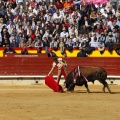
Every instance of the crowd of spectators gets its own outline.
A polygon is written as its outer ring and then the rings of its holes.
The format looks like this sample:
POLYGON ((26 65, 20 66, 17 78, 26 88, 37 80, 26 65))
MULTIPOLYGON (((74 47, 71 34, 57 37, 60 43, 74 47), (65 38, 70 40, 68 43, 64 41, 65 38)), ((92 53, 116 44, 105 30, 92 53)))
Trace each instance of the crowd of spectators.
POLYGON ((89 4, 84 0, 0 0, 0 47, 4 47, 8 45, 13 48, 16 47, 36 47, 39 54, 44 47, 47 54, 50 48, 56 50, 60 49, 61 54, 66 55, 65 50, 69 50, 71 52, 75 49, 82 49, 89 54, 95 49, 99 50, 102 55, 106 46, 111 54, 114 48, 119 55, 120 53, 120 6, 111 6, 110 2, 102 4, 93 4, 92 0, 89 4))

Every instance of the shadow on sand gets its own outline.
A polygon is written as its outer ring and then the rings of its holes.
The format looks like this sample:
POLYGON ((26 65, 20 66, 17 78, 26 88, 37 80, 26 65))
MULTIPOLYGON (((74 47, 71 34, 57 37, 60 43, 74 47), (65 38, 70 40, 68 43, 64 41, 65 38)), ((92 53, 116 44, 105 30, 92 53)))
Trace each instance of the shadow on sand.
MULTIPOLYGON (((100 91, 90 91, 90 93, 89 93, 85 90, 76 90, 73 92, 70 93, 88 93, 89 94, 93 93, 97 93, 101 94, 99 93, 104 94, 108 94, 110 93, 108 91, 104 92, 100 91)), ((110 94, 120 94, 120 92, 111 92, 110 94)))

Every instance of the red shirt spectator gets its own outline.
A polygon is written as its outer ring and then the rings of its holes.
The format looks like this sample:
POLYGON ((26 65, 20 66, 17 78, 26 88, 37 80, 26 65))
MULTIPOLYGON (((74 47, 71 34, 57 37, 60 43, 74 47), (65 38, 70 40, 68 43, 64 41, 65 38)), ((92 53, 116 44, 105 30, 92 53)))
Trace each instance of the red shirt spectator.
POLYGON ((30 2, 30 5, 33 9, 37 3, 36 4, 35 0, 33 0, 30 2))
POLYGON ((103 31, 102 27, 101 29, 99 24, 98 26, 97 24, 97 28, 93 31, 96 33, 102 33, 103 31))
POLYGON ((63 3, 59 2, 61 1, 57 1, 53 4, 55 5, 57 9, 63 9, 63 3))
POLYGON ((67 27, 68 29, 70 26, 70 25, 68 21, 69 20, 64 20, 64 22, 63 26, 67 27))
POLYGON ((110 20, 113 24, 114 20, 114 19, 111 15, 108 19, 109 22, 110 20))

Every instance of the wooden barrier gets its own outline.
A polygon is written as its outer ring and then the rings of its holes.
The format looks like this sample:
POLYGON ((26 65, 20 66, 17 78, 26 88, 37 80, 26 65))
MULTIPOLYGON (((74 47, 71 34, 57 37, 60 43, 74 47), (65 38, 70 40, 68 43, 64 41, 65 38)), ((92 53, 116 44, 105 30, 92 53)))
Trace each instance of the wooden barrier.
MULTIPOLYGON (((30 75, 28 76, 35 75, 39 75, 43 76, 47 75, 52 66, 53 58, 49 58, 44 54, 39 54, 33 55, 35 54, 27 55, 10 54, 6 54, 5 56, 0 58, 0 76, 7 76, 12 75, 10 76, 25 75, 30 75)), ((89 58, 76 58, 72 57, 74 58, 63 58, 67 61, 68 65, 67 72, 68 73, 75 67, 79 65, 82 66, 89 66, 104 67, 107 72, 109 76, 120 76, 120 58, 116 57, 117 58, 108 57, 102 58, 104 57, 96 58, 93 57, 89 58)), ((57 75, 57 70, 55 70, 53 74, 53 75, 57 75)))

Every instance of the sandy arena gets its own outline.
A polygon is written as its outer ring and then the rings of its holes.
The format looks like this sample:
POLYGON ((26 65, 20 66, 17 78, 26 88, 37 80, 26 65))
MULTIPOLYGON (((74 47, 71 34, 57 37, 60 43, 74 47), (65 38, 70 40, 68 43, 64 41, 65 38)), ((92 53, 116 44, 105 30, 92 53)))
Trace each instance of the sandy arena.
POLYGON ((91 93, 86 93, 86 90, 84 86, 82 87, 76 87, 74 93, 56 93, 54 92, 45 85, 30 85, 25 86, 19 85, 21 86, 15 85, 10 85, 8 86, 0 85, 0 120, 120 120, 120 86, 118 85, 110 85, 111 90, 113 94, 106 93, 102 93, 102 85, 89 85, 89 87, 91 91, 91 93))

